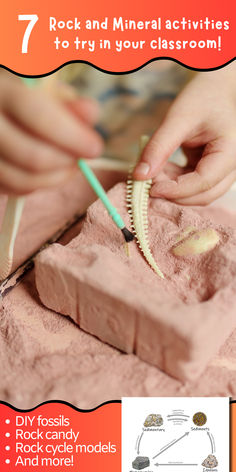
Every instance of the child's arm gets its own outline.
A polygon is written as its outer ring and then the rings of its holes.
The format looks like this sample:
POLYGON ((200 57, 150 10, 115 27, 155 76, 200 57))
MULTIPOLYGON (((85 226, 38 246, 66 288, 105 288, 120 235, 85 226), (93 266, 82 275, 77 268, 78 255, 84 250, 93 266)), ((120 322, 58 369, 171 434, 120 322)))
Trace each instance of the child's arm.
POLYGON ((204 205, 210 203, 227 191, 236 178, 236 63, 232 64, 221 70, 198 74, 185 88, 172 105, 161 126, 155 133, 146 147, 134 172, 134 178, 142 180, 149 178, 154 178, 154 184, 151 190, 151 195, 155 197, 160 196, 187 205, 204 205), (188 159, 188 164, 186 168, 179 170, 175 173, 172 166, 172 178, 161 179, 161 172, 170 155, 181 145, 188 159))
POLYGON ((40 188, 57 185, 69 178, 76 168, 76 160, 80 157, 92 158, 98 156, 102 149, 102 140, 92 127, 97 115, 97 105, 85 99, 71 101, 68 105, 38 89, 30 89, 25 86, 20 79, 8 73, 0 73, 0 191, 5 193, 24 194, 40 188))

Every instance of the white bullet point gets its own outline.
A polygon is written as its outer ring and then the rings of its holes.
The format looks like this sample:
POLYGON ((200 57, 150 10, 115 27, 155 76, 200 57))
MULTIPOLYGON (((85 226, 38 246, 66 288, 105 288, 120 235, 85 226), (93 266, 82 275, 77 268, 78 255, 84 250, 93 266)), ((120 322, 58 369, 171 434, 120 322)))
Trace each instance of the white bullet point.
POLYGON ((6 445, 5 450, 9 451, 10 450, 10 446, 7 446, 6 445))
POLYGON ((10 424, 10 419, 6 419, 5 422, 6 424, 10 424))
POLYGON ((6 435, 5 436, 9 438, 10 437, 10 433, 8 432, 4 434, 6 435))
POLYGON ((6 464, 10 464, 10 460, 8 459, 6 459, 5 462, 6 464))

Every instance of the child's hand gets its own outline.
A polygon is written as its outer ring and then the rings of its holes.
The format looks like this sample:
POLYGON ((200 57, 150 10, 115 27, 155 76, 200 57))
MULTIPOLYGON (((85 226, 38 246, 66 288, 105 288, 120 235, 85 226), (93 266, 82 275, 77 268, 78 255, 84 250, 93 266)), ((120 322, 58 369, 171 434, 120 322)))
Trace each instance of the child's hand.
POLYGON ((50 187, 62 183, 75 172, 76 160, 80 157, 90 158, 98 156, 102 149, 102 140, 92 127, 97 117, 98 108, 95 102, 84 99, 78 99, 66 104, 39 89, 29 89, 17 78, 7 73, 1 73, 0 78, 0 191, 5 193, 24 194, 45 187, 50 187))
POLYGON ((201 73, 192 80, 174 102, 160 127, 155 133, 144 150, 140 160, 134 172, 134 178, 142 180, 154 177, 154 184, 150 192, 153 197, 163 197, 185 205, 205 205, 216 199, 227 191, 236 178, 236 64, 233 64, 219 71, 201 73), (168 163, 166 167, 166 173, 161 172, 170 156, 180 145, 183 149, 188 159, 187 167, 181 168, 168 163))

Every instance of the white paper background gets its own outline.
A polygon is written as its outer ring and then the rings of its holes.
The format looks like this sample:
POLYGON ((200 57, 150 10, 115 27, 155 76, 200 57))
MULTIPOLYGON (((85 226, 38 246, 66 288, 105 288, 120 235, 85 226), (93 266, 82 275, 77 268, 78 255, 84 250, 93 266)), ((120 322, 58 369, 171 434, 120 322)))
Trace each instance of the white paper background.
POLYGON ((191 397, 185 398, 177 397, 171 398, 167 397, 163 398, 122 398, 122 472, 133 472, 132 463, 137 456, 147 456, 150 460, 150 466, 144 469, 144 472, 171 472, 176 471, 197 472, 207 470, 213 470, 219 472, 229 472, 229 398, 197 398, 191 397), (153 429, 165 429, 165 431, 145 431, 143 424, 148 414, 161 414, 164 421, 163 426, 153 429), (215 449, 213 453, 216 457, 218 462, 218 467, 211 469, 204 469, 202 463, 212 451, 211 440, 213 435, 215 443, 215 449), (192 430, 197 426, 192 422, 193 415, 198 412, 204 412, 207 417, 207 423, 196 431, 192 430), (181 424, 177 424, 167 416, 173 415, 173 410, 183 410, 183 414, 190 417, 181 416, 181 424), (171 442, 180 438, 188 432, 190 433, 153 459, 161 450, 171 442), (140 443, 140 450, 137 454, 136 443, 144 430, 140 443), (182 465, 170 465, 169 462, 176 463, 182 461, 182 465), (198 464, 196 465, 184 465, 185 464, 198 464))

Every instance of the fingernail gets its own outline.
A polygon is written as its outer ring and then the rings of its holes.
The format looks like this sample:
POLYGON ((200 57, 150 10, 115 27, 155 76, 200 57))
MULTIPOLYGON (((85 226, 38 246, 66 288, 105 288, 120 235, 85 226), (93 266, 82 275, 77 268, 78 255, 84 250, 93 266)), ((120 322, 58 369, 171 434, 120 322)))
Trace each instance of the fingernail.
POLYGON ((137 172, 141 174, 146 175, 149 173, 150 169, 150 165, 144 162, 140 162, 142 163, 139 163, 136 169, 136 173, 137 172))

